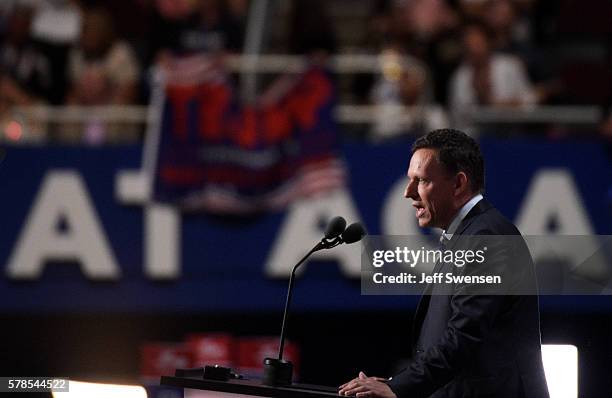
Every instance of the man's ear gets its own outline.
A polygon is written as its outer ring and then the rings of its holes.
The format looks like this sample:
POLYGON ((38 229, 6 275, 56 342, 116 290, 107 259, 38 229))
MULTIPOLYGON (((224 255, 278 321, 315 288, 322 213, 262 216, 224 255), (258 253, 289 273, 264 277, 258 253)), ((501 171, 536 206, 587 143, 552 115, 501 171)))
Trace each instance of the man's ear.
POLYGON ((465 172, 461 171, 456 174, 455 179, 455 193, 459 195, 470 190, 470 183, 468 177, 465 172))

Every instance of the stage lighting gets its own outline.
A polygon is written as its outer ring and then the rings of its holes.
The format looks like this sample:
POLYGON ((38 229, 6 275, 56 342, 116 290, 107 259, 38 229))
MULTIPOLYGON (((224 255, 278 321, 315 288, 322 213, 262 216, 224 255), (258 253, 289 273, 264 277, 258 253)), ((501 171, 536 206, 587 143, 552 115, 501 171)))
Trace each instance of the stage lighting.
POLYGON ((83 382, 69 380, 69 392, 53 392, 53 398, 105 398, 109 397, 118 398, 147 398, 146 390, 142 386, 107 384, 83 382))
POLYGON ((550 398, 576 398, 578 395, 578 352, 576 347, 572 345, 542 345, 542 351, 543 363, 550 396, 550 398))

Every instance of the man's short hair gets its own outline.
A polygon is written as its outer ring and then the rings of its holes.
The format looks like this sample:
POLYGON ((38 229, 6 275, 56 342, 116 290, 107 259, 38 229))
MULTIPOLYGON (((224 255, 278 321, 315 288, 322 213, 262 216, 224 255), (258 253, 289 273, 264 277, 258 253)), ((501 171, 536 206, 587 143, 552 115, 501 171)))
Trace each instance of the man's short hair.
POLYGON ((472 138, 463 132, 455 129, 438 129, 430 132, 416 140, 412 147, 413 155, 417 150, 426 148, 437 150, 437 159, 446 169, 450 174, 455 174, 461 171, 467 175, 472 193, 483 192, 485 187, 484 162, 478 143, 472 138))

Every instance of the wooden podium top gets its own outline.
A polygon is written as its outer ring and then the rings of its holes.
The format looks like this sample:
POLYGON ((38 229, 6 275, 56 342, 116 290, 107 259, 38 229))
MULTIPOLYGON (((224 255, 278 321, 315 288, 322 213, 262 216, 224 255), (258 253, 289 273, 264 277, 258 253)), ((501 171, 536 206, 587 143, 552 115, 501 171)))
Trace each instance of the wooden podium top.
POLYGON ((245 395, 265 397, 284 398, 339 398, 337 387, 333 387, 294 383, 290 386, 269 386, 261 384, 261 380, 257 379, 234 379, 227 381, 221 381, 206 379, 199 377, 189 377, 161 376, 161 384, 171 386, 194 389, 231 393, 245 395))

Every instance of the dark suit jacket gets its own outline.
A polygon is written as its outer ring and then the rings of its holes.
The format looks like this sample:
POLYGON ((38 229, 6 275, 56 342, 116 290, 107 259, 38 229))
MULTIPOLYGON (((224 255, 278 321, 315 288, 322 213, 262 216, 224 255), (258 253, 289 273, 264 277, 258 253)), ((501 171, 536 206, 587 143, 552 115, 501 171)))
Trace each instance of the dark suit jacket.
MULTIPOLYGON (((498 239, 500 243, 487 253, 484 269, 501 275, 510 281, 507 294, 486 294, 465 290, 465 286, 446 284, 428 285, 417 308, 414 324, 413 360, 408 367, 389 381, 389 385, 398 398, 431 397, 440 398, 445 397, 548 398, 548 392, 542 364, 538 301, 538 294, 518 295, 512 286, 531 287, 533 292, 537 293, 533 262, 524 241, 516 227, 483 198, 464 218, 447 247, 452 248, 462 241, 474 236, 513 235, 514 244, 506 244, 508 239, 498 239)), ((453 264, 437 263, 434 272, 471 273, 474 268, 467 265, 460 269, 453 264)))

